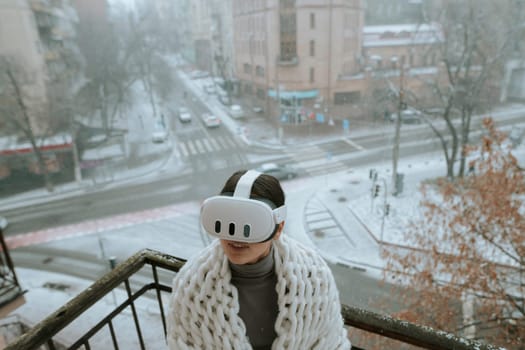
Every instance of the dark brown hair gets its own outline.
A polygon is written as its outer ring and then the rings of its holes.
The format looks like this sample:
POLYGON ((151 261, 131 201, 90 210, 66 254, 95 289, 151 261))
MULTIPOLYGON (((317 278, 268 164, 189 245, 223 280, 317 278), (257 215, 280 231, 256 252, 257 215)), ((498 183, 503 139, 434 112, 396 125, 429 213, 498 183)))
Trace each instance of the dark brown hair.
MULTIPOLYGON (((282 206, 285 202, 285 196, 279 181, 273 176, 265 174, 261 174, 255 181, 252 187, 250 198, 256 199, 261 198, 269 200, 277 207, 282 206)), ((220 193, 223 194, 229 194, 233 193, 238 182, 241 176, 245 174, 247 170, 239 170, 229 177, 220 193)))

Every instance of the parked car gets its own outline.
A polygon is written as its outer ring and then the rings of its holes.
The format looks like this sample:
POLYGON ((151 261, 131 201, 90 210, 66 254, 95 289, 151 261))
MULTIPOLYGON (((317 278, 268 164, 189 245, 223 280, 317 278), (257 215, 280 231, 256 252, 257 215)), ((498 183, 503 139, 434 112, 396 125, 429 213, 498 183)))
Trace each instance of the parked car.
POLYGON ((209 73, 205 71, 201 71, 197 70, 190 73, 190 78, 192 79, 196 79, 207 78, 209 75, 209 73))
POLYGON ((161 143, 165 142, 168 138, 168 133, 166 129, 162 123, 158 121, 155 125, 154 130, 152 133, 152 142, 157 143, 161 143))
MULTIPOLYGON (((401 113, 401 122, 404 124, 419 124, 423 121, 421 112, 413 110, 403 110, 401 113)), ((393 113, 392 115, 391 113, 390 120, 393 122, 395 122, 397 118, 397 113, 393 113)))
POLYGON ((230 109, 230 113, 233 118, 240 118, 244 117, 244 113, 242 107, 239 105, 233 104, 235 105, 231 105, 230 109))
POLYGON ((208 113, 204 113, 202 117, 204 124, 209 128, 216 128, 220 126, 221 124, 221 120, 217 117, 208 113))
POLYGON ((252 108, 253 112, 257 113, 261 113, 265 110, 261 107, 259 106, 255 106, 252 108))
POLYGON ((287 179, 291 179, 296 177, 300 173, 295 168, 285 165, 280 165, 276 163, 265 163, 255 169, 258 171, 265 174, 271 175, 280 180, 287 179))
POLYGON ((191 122, 192 118, 190 111, 185 107, 180 107, 179 110, 178 117, 180 121, 184 123, 189 122, 191 122))

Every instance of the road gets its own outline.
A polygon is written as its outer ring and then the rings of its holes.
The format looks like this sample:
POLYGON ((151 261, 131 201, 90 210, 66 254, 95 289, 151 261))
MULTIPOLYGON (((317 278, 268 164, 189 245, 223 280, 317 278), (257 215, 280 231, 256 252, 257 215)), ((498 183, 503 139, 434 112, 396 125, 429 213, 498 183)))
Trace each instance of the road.
MULTIPOLYGON (((262 161, 252 154, 252 149, 241 142, 225 128, 207 129, 195 117, 193 123, 182 125, 176 124, 174 135, 176 145, 172 155, 184 162, 184 168, 175 172, 166 169, 142 182, 124 184, 101 191, 84 193, 80 196, 7 210, 1 214, 10 221, 8 235, 21 233, 125 213, 143 210, 191 200, 200 200, 216 193, 223 184, 223 180, 236 170, 257 167, 262 161)), ((299 146, 265 155, 264 161, 272 161, 294 165, 306 176, 312 176, 325 174, 390 159, 392 142, 389 135, 379 134, 372 134, 351 138, 344 138, 311 145, 299 146)), ((409 128, 403 132, 401 140, 401 156, 410 156, 435 150, 439 145, 437 141, 427 141, 430 132, 425 128, 409 128)))

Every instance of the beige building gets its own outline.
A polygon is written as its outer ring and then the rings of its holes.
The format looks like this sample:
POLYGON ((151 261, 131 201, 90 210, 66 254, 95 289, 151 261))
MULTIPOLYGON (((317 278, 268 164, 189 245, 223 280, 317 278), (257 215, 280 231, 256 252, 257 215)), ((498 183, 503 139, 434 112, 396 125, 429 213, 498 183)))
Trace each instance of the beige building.
POLYGON ((364 0, 233 0, 235 67, 237 77, 241 82, 243 94, 257 96, 259 103, 265 102, 268 107, 279 97, 285 110, 289 105, 295 113, 287 121, 294 123, 299 122, 306 117, 295 112, 301 109, 313 111, 314 106, 328 112, 336 110, 339 105, 354 105, 365 102, 368 95, 387 89, 395 82, 399 81, 400 67, 406 67, 404 78, 406 84, 416 84, 420 75, 437 75, 433 58, 424 56, 427 48, 439 39, 437 28, 408 25, 388 26, 364 26, 364 0))
POLYGON ((63 91, 74 92, 73 88, 79 77, 79 52, 75 42, 75 30, 74 26, 78 19, 76 11, 68 0, 57 0, 53 1, 39 0, 0 0, 0 56, 13 61, 19 71, 17 77, 26 98, 25 103, 33 110, 31 124, 34 134, 39 135, 49 130, 51 120, 46 111, 47 93, 49 88, 49 84, 59 82, 65 85, 63 91))
MULTIPOLYGON (((35 109, 46 101, 46 62, 45 57, 34 18, 33 12, 27 0, 0 0, 0 57, 8 60, 0 63, 2 66, 8 64, 16 74, 13 75, 21 85, 24 94, 28 97, 29 107, 35 109)), ((36 134, 46 126, 45 121, 35 119, 31 121, 36 134)))

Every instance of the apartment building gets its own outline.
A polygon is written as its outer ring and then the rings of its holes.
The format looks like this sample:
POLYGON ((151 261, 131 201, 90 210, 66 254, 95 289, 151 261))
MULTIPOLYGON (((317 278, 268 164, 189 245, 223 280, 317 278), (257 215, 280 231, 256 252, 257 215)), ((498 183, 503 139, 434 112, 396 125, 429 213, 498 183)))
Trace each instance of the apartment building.
MULTIPOLYGON (((23 96, 30 120, 28 125, 44 153, 45 161, 49 172, 57 172, 65 161, 70 158, 72 149, 71 135, 49 135, 57 132, 56 128, 60 122, 51 111, 49 96, 53 91, 60 91, 61 98, 68 94, 74 94, 81 76, 81 62, 80 53, 75 41, 75 26, 78 21, 77 12, 68 0, 0 0, 0 56, 12 62, 10 63, 2 62, 13 67, 13 72, 23 96)), ((14 123, 7 123, 7 117, 4 113, 0 118, 6 127, 2 129, 5 135, 0 135, 0 161, 3 177, 9 176, 10 169, 27 168, 30 172, 41 173, 32 146, 20 129, 8 127, 14 123)))
POLYGON ((106 19, 108 15, 108 6, 106 0, 73 0, 73 4, 75 7, 79 17, 80 22, 81 21, 94 18, 99 19, 106 19))
MULTIPOLYGON (((427 56, 428 47, 440 40, 439 28, 431 26, 403 25, 367 26, 365 22, 365 0, 234 0, 234 42, 236 75, 241 82, 243 93, 248 96, 252 95, 269 105, 281 100, 281 109, 290 106, 295 111, 302 109, 311 110, 321 102, 327 109, 339 105, 355 105, 364 102, 366 96, 387 89, 393 84, 397 84, 402 73, 406 84, 419 84, 424 76, 439 74, 432 56, 427 56)), ((287 122, 300 123, 306 116, 302 113, 289 116, 287 122)))
MULTIPOLYGON (((9 60, 13 69, 23 67, 25 73, 20 82, 24 93, 28 98, 28 109, 36 109, 46 101, 46 82, 47 78, 46 69, 46 65, 47 61, 52 59, 52 55, 45 52, 40 40, 39 33, 32 8, 26 0, 0 0, 0 57, 9 60)), ((34 118, 30 121, 34 131, 37 134, 43 131, 47 124, 46 120, 34 118)), ((2 125, 5 125, 4 130, 9 129, 4 119, 2 125)))

